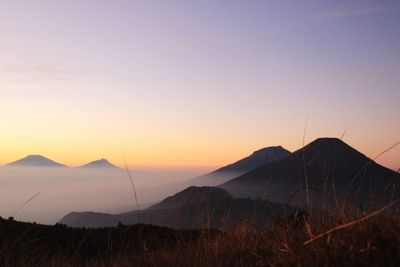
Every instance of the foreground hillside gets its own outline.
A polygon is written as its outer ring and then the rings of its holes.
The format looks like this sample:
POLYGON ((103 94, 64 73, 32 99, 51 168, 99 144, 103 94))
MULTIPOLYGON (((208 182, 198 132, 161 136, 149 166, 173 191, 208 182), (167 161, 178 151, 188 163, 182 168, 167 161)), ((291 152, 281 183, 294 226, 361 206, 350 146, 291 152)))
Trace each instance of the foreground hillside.
POLYGON ((246 224, 239 225, 235 228, 228 231, 192 230, 175 230, 147 225, 120 226, 113 228, 86 229, 82 228, 70 228, 63 225, 48 226, 17 222, 13 220, 0 220, 0 266, 98 266, 215 266, 400 266, 400 217, 381 212, 374 216, 365 220, 355 220, 365 215, 353 213, 352 217, 344 216, 332 216, 321 214, 298 215, 279 220, 270 228, 259 228, 246 224), (323 233, 333 228, 329 233, 318 238, 318 234, 323 233))
POLYGON ((0 266, 85 266, 89 263, 94 264, 101 261, 102 266, 109 266, 109 263, 128 255, 138 257, 137 262, 147 262, 146 256, 149 251, 162 251, 166 249, 175 250, 184 245, 195 243, 202 239, 217 235, 218 231, 198 230, 177 230, 149 225, 138 224, 129 226, 119 225, 113 228, 98 228, 94 229, 78 228, 71 228, 61 224, 50 226, 33 223, 17 222, 13 218, 5 219, 0 218, 0 266))

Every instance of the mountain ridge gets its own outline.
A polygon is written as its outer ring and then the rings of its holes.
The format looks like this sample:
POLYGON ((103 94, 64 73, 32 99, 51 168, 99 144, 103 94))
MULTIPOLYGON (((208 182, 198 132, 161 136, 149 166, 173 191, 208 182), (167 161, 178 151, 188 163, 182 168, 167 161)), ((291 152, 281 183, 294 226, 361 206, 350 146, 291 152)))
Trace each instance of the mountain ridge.
POLYGON ((173 195, 146 209, 138 211, 137 210, 113 215, 111 214, 95 212, 72 212, 61 218, 59 222, 74 227, 102 227, 115 226, 120 223, 129 224, 143 223, 180 229, 207 228, 223 229, 236 226, 244 221, 257 225, 266 225, 270 223, 272 216, 276 216, 283 215, 287 213, 294 213, 298 209, 264 200, 240 199, 233 198, 229 193, 222 189, 213 187, 196 187, 192 186, 173 195))
POLYGON ((286 157, 292 153, 280 146, 275 146, 265 147, 261 149, 255 151, 248 156, 218 169, 207 174, 200 176, 193 178, 194 183, 198 186, 216 186, 241 175, 254 169, 264 164, 276 161, 286 157))
POLYGON ((307 191, 319 203, 322 197, 329 195, 329 200, 333 201, 334 197, 346 198, 350 197, 359 203, 365 203, 372 195, 384 195, 390 185, 397 187, 400 181, 400 175, 389 169, 378 164, 338 138, 318 138, 304 147, 294 152, 284 159, 261 166, 229 181, 219 186, 236 197, 265 197, 272 201, 299 205, 303 207, 309 204, 303 203, 307 198, 307 191))

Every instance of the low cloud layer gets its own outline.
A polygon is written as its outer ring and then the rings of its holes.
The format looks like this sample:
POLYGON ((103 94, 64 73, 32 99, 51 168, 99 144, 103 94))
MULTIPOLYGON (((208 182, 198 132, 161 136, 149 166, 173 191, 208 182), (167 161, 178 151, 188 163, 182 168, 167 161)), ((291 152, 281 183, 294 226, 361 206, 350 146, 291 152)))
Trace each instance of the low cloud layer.
MULTIPOLYGON (((93 211, 114 213, 136 210, 136 203, 127 172, 120 170, 99 170, 68 168, 28 168, 0 167, 0 180, 2 185, 0 189, 0 216, 6 218, 15 213, 22 204, 37 194, 39 194, 15 214, 15 219, 50 224, 55 223, 64 215, 72 211, 93 211)), ((187 185, 186 181, 208 170, 174 169, 163 170, 159 169, 143 169, 132 172, 134 184, 137 190, 139 205, 142 208, 159 201, 169 195, 177 192, 187 185)))

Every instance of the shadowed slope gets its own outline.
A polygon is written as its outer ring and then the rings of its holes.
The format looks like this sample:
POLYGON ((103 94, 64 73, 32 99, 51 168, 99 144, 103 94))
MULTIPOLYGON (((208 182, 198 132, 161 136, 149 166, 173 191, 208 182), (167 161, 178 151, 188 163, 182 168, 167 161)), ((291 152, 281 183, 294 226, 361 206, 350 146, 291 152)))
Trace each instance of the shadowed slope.
POLYGON ((145 223, 171 227, 176 228, 230 228, 244 222, 259 225, 266 225, 270 223, 273 216, 280 216, 287 212, 292 213, 296 209, 264 200, 236 199, 222 189, 210 187, 190 187, 172 196, 167 198, 159 203, 141 211, 135 211, 114 215, 101 213, 87 212, 83 212, 79 213, 75 212, 68 214, 59 221, 70 226, 102 227, 103 226, 114 226, 121 222, 125 224, 145 223))
POLYGON ((250 197, 254 198, 263 197, 275 202, 289 203, 293 205, 306 206, 307 183, 309 191, 310 201, 319 205, 322 201, 326 201, 333 205, 337 205, 346 200, 350 200, 360 204, 379 199, 385 202, 389 201, 398 194, 398 187, 400 180, 399 174, 376 163, 337 138, 320 138, 282 160, 267 164, 219 186, 237 197, 250 197))
POLYGON ((215 203, 219 203, 223 201, 232 201, 233 197, 223 189, 212 187, 199 187, 191 186, 184 190, 175 194, 175 195, 168 197, 160 202, 148 208, 153 210, 158 209, 164 209, 177 208, 193 203, 206 202, 215 203))
POLYGON ((208 174, 197 177, 194 179, 194 183, 199 186, 205 185, 212 186, 216 186, 250 171, 258 167, 268 163, 283 159, 292 153, 280 146, 275 146, 273 147, 267 147, 254 152, 249 156, 238 161, 216 170, 208 174))

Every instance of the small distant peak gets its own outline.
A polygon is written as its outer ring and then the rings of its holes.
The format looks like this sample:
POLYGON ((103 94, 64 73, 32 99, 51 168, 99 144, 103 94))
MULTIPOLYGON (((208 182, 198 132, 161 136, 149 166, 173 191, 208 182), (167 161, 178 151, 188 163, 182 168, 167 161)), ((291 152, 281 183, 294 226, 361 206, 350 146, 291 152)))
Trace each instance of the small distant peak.
POLYGON ((101 158, 101 159, 93 161, 82 166, 80 167, 83 168, 106 168, 115 169, 119 169, 119 168, 111 163, 106 159, 105 158, 101 158))
POLYGON ((49 159, 41 155, 36 155, 32 154, 23 158, 8 164, 6 165, 13 166, 32 166, 51 167, 67 167, 64 165, 49 159))
POLYGON ((44 156, 37 154, 33 154, 26 156, 26 158, 46 158, 44 156))

